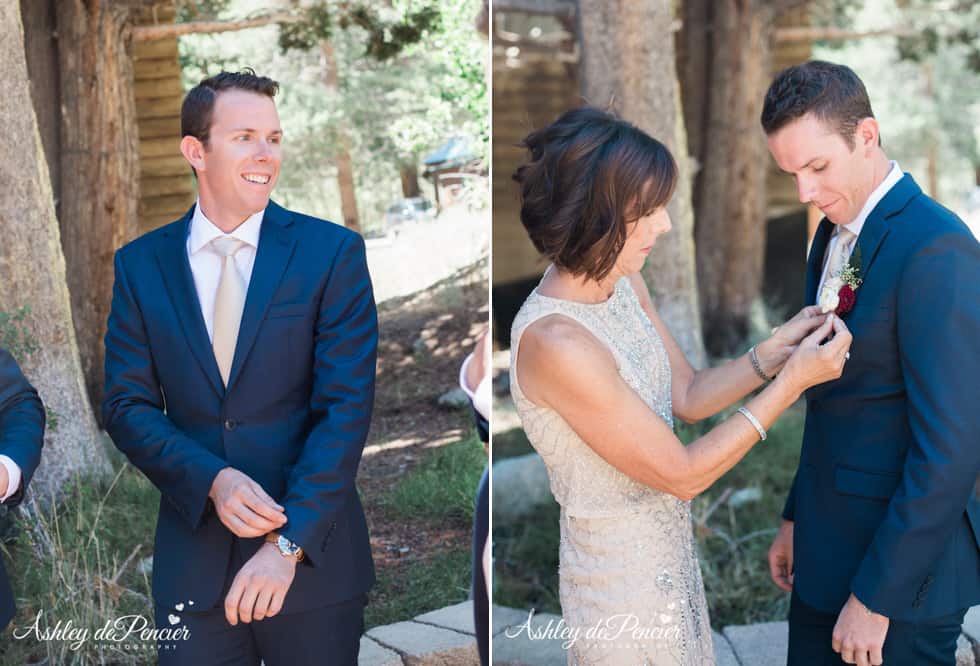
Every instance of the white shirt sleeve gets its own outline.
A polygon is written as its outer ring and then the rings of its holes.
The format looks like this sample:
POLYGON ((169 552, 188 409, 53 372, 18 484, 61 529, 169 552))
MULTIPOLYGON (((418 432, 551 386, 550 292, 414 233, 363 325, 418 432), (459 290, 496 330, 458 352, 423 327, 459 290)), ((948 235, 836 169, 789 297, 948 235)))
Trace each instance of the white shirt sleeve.
POLYGON ((4 455, 0 455, 0 463, 6 468, 8 476, 8 487, 6 493, 0 498, 0 502, 3 502, 16 493, 20 486, 22 473, 18 465, 8 456, 4 455))
POLYGON ((473 352, 466 357, 460 369, 459 380, 460 387, 469 398, 473 404, 478 413, 486 419, 489 419, 491 410, 492 400, 492 380, 490 371, 485 375, 477 387, 472 388, 467 385, 466 378, 467 370, 474 357, 473 352))
POLYGON ((459 375, 459 386, 469 398, 472 402, 474 398, 474 391, 467 385, 466 378, 467 370, 474 357, 473 353, 470 353, 461 365, 459 375))

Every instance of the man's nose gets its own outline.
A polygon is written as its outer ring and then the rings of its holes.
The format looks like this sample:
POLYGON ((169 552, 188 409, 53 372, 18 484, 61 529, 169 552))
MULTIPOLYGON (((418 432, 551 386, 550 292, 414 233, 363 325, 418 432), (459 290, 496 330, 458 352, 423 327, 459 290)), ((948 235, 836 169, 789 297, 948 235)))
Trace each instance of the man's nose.
POLYGON ((271 145, 266 141, 258 141, 256 145, 257 149, 253 157, 256 161, 265 162, 271 158, 271 145))
POLYGON ((808 179, 801 177, 797 177, 797 183, 798 197, 801 203, 808 203, 813 199, 814 191, 813 183, 808 179))

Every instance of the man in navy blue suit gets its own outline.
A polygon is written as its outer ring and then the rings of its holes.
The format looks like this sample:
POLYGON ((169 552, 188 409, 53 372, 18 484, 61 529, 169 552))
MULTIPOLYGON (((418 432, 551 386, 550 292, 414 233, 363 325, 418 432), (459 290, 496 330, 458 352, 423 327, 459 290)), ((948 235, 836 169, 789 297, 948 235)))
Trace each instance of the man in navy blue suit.
POLYGON ((788 664, 803 666, 847 663, 922 666, 954 665, 955 645, 966 609, 980 601, 980 505, 974 488, 980 473, 980 411, 975 403, 980 366, 980 246, 961 220, 924 194, 909 175, 886 156, 865 87, 850 68, 815 60, 781 72, 768 89, 761 119, 770 151, 781 169, 795 176, 800 202, 815 204, 824 214, 808 253, 806 304, 819 303, 843 317, 854 336, 849 359, 841 379, 806 391, 807 414, 800 462, 769 557, 772 579, 791 597, 788 664))
POLYGON ((158 629, 187 629, 157 644, 162 664, 356 664, 367 592, 375 580, 367 528, 355 481, 373 406, 378 321, 362 238, 341 226, 284 209, 269 199, 280 170, 282 133, 275 105, 276 83, 249 70, 207 78, 188 93, 183 103, 181 151, 197 175, 199 200, 183 218, 137 239, 116 252, 114 293, 106 338, 106 395, 103 407, 104 424, 116 445, 161 491, 152 582, 158 629))
MULTIPOLYGON (((0 503, 10 507, 16 506, 23 498, 25 489, 40 461, 45 421, 45 413, 38 394, 23 375, 13 357, 5 349, 0 349, 0 503)), ((15 613, 14 597, 0 557, 0 632, 6 627, 15 613)))

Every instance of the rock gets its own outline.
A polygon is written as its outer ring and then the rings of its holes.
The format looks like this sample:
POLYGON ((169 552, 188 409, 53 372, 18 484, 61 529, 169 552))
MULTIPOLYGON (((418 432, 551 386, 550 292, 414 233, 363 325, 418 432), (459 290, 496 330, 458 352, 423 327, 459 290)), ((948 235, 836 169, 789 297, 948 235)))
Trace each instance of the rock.
POLYGON ((137 565, 136 570, 141 574, 148 576, 152 575, 153 561, 153 556, 146 557, 148 558, 141 559, 137 565))
MULTIPOLYGON (((528 612, 522 611, 522 619, 502 632, 495 634, 492 646, 494 666, 565 666, 567 662, 567 655, 560 638, 531 638, 526 628, 522 628, 528 621, 528 612)), ((529 623, 532 632, 544 632, 549 622, 555 625, 561 620, 561 616, 550 614, 535 614, 529 623)), ((495 618, 499 615, 495 611, 495 618)))
POLYGON ((957 643, 956 658, 956 666, 976 666, 976 656, 974 651, 974 647, 970 640, 962 634, 958 639, 957 643))
POLYGON ((732 647, 739 662, 743 664, 751 664, 755 666, 785 666, 788 647, 788 626, 786 622, 773 622, 748 625, 726 627, 723 632, 732 647))
POLYGON ((715 666, 740 666, 739 662, 731 645, 725 637, 717 632, 712 632, 713 645, 716 662, 715 666))
POLYGON ((968 611, 965 617, 963 625, 963 633, 970 637, 976 643, 980 646, 980 606, 975 606, 968 611))
POLYGON ((492 627, 491 631, 494 636, 499 634, 509 627, 522 624, 526 622, 528 618, 528 611, 502 606, 492 605, 492 612, 491 623, 492 627))
POLYGON ((456 409, 464 408, 470 406, 470 400, 466 393, 461 388, 457 387, 438 397, 438 404, 441 406, 456 409))
POLYGON ((405 666, 479 666, 479 658, 474 636, 447 629, 411 621, 405 621, 373 628, 367 632, 367 636, 385 647, 399 653, 405 666))
POLYGON ((538 506, 554 501, 550 489, 547 471, 541 458, 535 452, 527 455, 502 460, 494 464, 492 472, 493 485, 493 520, 505 524, 518 519, 534 510, 538 506))
POLYGON ((743 505, 758 501, 762 498, 762 492, 760 488, 756 487, 749 487, 738 490, 732 493, 728 500, 728 504, 734 508, 738 508, 743 505))
POLYGON ((472 601, 466 601, 417 616, 414 621, 434 625, 463 633, 471 634, 475 633, 472 601))
POLYGON ((358 666, 402 666, 403 662, 397 653, 380 645, 366 636, 362 636, 360 643, 360 650, 358 658, 358 666))

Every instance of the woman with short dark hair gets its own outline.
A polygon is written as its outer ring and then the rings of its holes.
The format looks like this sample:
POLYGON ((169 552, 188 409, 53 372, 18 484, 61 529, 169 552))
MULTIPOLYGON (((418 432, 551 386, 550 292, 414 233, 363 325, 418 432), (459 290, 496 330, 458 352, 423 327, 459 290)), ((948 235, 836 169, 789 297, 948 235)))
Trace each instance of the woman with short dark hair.
POLYGON ((552 263, 514 320, 512 334, 511 391, 528 437, 548 468, 552 491, 561 506, 560 594, 565 622, 576 635, 568 650, 569 664, 713 664, 710 628, 692 530, 689 502, 737 463, 806 388, 840 376, 852 336, 838 318, 807 307, 748 353, 719 367, 695 371, 658 315, 639 272, 659 236, 672 228, 666 207, 675 186, 678 170, 668 150, 659 142, 608 112, 586 107, 570 111, 524 140, 530 159, 514 174, 521 187, 523 222, 534 245, 552 263), (672 431, 674 416, 690 423, 717 413, 769 381, 769 385, 734 415, 685 448, 672 431))

